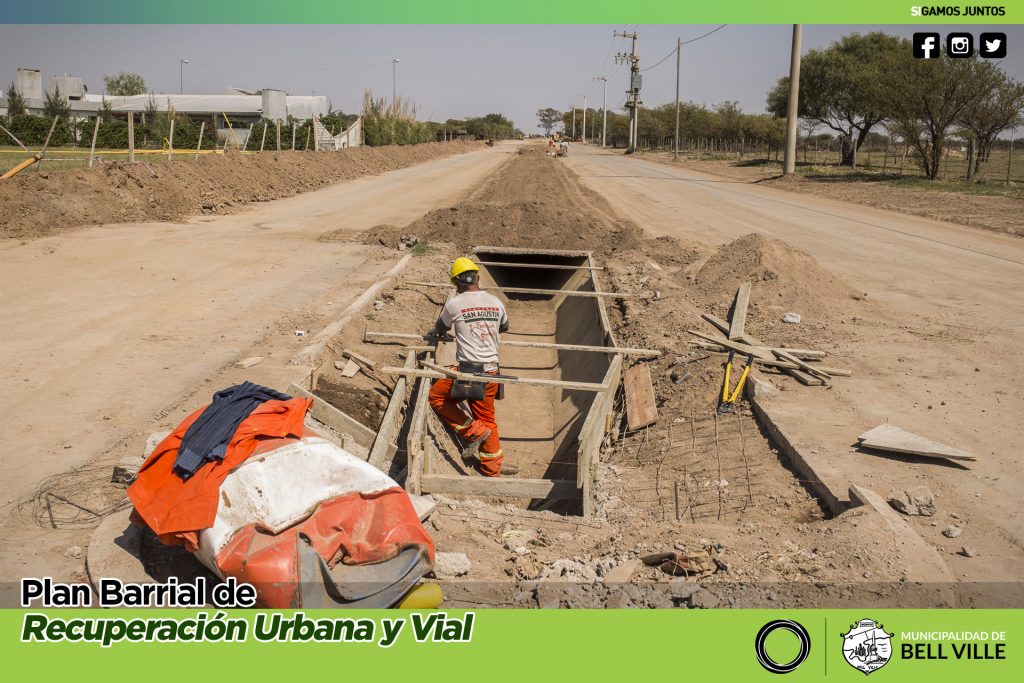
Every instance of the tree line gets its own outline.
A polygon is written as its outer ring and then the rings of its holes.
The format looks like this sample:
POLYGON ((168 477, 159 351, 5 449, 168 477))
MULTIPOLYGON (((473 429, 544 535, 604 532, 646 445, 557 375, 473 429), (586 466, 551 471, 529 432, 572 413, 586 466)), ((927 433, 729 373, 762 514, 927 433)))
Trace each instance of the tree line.
MULTIPOLYGON (((981 162, 987 160, 1000 134, 1020 124, 1024 107, 1024 85, 1003 71, 997 63, 975 57, 958 59, 945 54, 933 59, 914 59, 910 41, 880 32, 848 35, 826 47, 809 51, 802 57, 798 109, 804 139, 811 139, 820 129, 839 141, 842 165, 857 167, 857 153, 872 136, 884 132, 886 139, 903 145, 928 179, 936 179, 943 156, 953 138, 967 145, 968 179, 973 179, 981 162)), ((722 140, 741 153, 745 145, 765 143, 776 150, 784 143, 789 77, 783 75, 766 95, 766 114, 746 114, 732 101, 709 108, 686 102, 680 109, 680 138, 692 140, 722 140)), ((640 110, 638 121, 641 146, 670 147, 675 129, 675 103, 640 110)), ((549 134, 560 124, 567 135, 572 131, 572 113, 548 108, 538 110, 539 127, 549 134)), ((608 112, 608 143, 617 146, 626 143, 628 118, 625 114, 608 112)), ((600 139, 600 111, 587 110, 587 138, 600 139)), ((582 110, 576 110, 576 131, 581 134, 582 110)))

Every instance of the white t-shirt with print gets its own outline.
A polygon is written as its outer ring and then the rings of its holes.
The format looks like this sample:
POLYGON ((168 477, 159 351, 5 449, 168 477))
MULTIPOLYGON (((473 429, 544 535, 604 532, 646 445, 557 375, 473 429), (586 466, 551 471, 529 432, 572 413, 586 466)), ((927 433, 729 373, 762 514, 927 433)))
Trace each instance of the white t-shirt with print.
POLYGON ((500 300, 485 291, 470 291, 458 294, 447 301, 440 316, 440 321, 445 327, 453 328, 456 341, 456 360, 483 363, 487 372, 498 370, 499 348, 499 328, 508 321, 506 309, 500 300))

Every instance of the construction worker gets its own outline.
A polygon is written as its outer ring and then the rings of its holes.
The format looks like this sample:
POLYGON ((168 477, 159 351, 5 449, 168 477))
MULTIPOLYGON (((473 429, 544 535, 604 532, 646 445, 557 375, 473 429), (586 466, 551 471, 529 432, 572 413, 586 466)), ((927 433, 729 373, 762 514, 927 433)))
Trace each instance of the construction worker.
MULTIPOLYGON (((471 259, 461 256, 453 262, 450 269, 450 279, 458 292, 446 302, 432 334, 444 336, 454 327, 457 368, 460 372, 499 374, 499 334, 508 330, 508 316, 502 301, 479 288, 479 268, 471 259)), ((501 385, 487 382, 483 391, 470 398, 452 395, 453 388, 473 390, 473 386, 443 378, 433 384, 429 396, 430 406, 467 442, 462 458, 469 463, 476 457, 479 473, 491 477, 516 473, 516 468, 503 465, 503 455, 496 422, 494 401, 501 385), (473 416, 467 416, 457 405, 465 399, 473 416)))

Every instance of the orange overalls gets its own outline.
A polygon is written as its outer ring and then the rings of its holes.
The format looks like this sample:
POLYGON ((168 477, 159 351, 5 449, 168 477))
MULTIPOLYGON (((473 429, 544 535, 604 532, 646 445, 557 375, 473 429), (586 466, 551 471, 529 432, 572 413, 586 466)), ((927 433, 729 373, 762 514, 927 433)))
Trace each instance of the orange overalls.
POLYGON ((452 379, 442 378, 435 381, 430 390, 429 402, 433 409, 462 437, 471 440, 488 428, 492 431, 479 450, 480 470, 485 476, 496 477, 501 475, 503 456, 495 415, 494 401, 499 389, 499 383, 487 383, 484 401, 468 401, 472 417, 467 416, 458 406, 458 402, 450 397, 452 379))

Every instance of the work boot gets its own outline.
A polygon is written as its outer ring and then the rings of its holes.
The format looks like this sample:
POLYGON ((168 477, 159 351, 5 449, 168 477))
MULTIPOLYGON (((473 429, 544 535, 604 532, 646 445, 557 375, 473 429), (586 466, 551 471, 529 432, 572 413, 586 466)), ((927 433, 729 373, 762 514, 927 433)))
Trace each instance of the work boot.
POLYGON ((491 430, 478 421, 473 421, 457 429, 458 432, 467 442, 461 454, 464 461, 470 461, 476 457, 479 450, 482 445, 490 436, 491 430))

